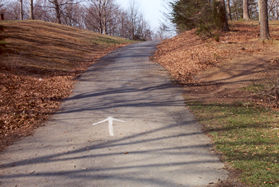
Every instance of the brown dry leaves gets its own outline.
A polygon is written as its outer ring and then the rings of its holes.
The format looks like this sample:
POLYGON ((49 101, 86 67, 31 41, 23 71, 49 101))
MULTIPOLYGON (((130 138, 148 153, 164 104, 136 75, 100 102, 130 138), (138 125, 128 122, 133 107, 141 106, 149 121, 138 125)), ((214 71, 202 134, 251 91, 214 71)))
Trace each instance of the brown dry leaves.
POLYGON ((7 53, 1 54, 0 65, 0 150, 18 138, 32 133, 34 129, 41 125, 43 121, 47 120, 48 116, 58 110, 62 100, 70 95, 74 83, 77 77, 98 59, 115 49, 126 44, 119 39, 119 44, 104 43, 100 44, 93 42, 101 37, 106 38, 106 36, 97 35, 91 32, 77 29, 60 25, 36 21, 30 22, 26 21, 24 22, 6 23, 7 45, 7 53))
POLYGON ((0 135, 1 145, 9 143, 11 136, 19 136, 28 134, 31 132, 26 132, 26 130, 31 129, 38 126, 40 122, 41 122, 47 119, 48 115, 57 110, 58 107, 61 100, 70 94, 73 82, 71 76, 62 76, 46 78, 37 78, 29 76, 16 75, 6 71, 1 71, 0 76, 0 88, 1 92, 0 101, 1 105, 0 106, 1 116, 0 125, 0 135))
POLYGON ((218 49, 209 43, 211 41, 203 41, 196 35, 194 30, 190 31, 187 31, 171 39, 165 41, 157 47, 158 49, 155 55, 155 60, 164 66, 168 70, 169 70, 174 78, 183 82, 190 78, 193 74, 200 70, 205 69, 208 65, 213 64, 217 62, 217 55, 218 49))
MULTIPOLYGON (((279 42, 279 22, 271 22, 270 27, 272 40, 263 42, 258 39, 259 32, 258 23, 254 22, 234 22, 230 24, 231 32, 220 33, 220 43, 212 39, 203 39, 196 35, 194 30, 185 32, 173 38, 163 41, 158 47, 154 60, 164 66, 176 80, 189 86, 185 88, 188 98, 205 102, 217 102, 228 103, 242 100, 246 102, 251 101, 256 104, 260 103, 265 106, 271 106, 274 100, 269 97, 263 96, 257 98, 250 93, 240 89, 250 84, 267 84, 259 81, 264 80, 270 84, 271 80, 277 78, 279 73, 278 65, 276 60, 279 56, 278 52, 279 42)), ((274 97, 274 92, 271 96, 274 97)))
MULTIPOLYGON (((93 62, 81 63, 71 72, 63 73, 63 75, 56 75, 55 72, 49 72, 48 76, 45 75, 46 71, 42 77, 38 75, 25 75, 21 73, 19 75, 15 70, 11 71, 4 68, 0 69, 0 143, 0 150, 4 148, 7 145, 11 144, 16 138, 29 135, 43 122, 48 119, 49 116, 59 109, 59 107, 63 99, 67 98, 71 93, 74 84, 77 77, 90 66, 93 62)), ((117 47, 110 47, 107 49, 103 50, 96 55, 93 55, 95 60, 97 60, 117 47)))
MULTIPOLYGON (((158 62, 166 68, 172 75, 175 79, 183 83, 191 81, 195 74, 204 70, 220 62, 243 54, 247 55, 255 53, 261 53, 268 49, 269 51, 268 45, 258 41, 258 27, 255 23, 250 24, 242 23, 235 23, 231 25, 231 31, 229 32, 220 34, 220 42, 218 42, 213 39, 208 39, 204 40, 195 34, 195 30, 187 31, 173 38, 163 41, 158 47, 158 49, 154 56, 154 60, 158 62)), ((277 31, 278 33, 279 28, 272 28, 272 31, 277 31)), ((275 39, 278 35, 273 35, 275 39)))

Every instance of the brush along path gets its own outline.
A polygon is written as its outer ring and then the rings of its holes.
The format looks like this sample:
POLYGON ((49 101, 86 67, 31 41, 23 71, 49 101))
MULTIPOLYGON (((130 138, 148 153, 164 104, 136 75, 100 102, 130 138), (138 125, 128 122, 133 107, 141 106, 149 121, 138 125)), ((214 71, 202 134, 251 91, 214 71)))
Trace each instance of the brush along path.
POLYGON ((50 23, 39 21, 13 21, 9 22, 1 22, 0 24, 4 26, 4 32, 0 34, 5 40, 5 46, 0 56, 0 150, 20 137, 28 135, 44 121, 47 120, 48 116, 57 110, 62 100, 69 96, 76 78, 80 73, 84 71, 99 58, 107 54, 114 49, 130 42, 122 38, 112 37, 59 24, 50 23))
POLYGON ((1 180, 3 186, 14 186, 18 184, 22 186, 30 186, 38 184, 53 186, 57 185, 72 186, 205 186, 211 183, 215 183, 226 178, 226 172, 223 165, 211 150, 209 138, 204 135, 190 113, 185 108, 181 88, 174 85, 169 79, 168 73, 155 63, 149 61, 149 57, 155 50, 155 42, 144 42, 146 43, 135 44, 125 47, 109 55, 92 67, 81 77, 72 94, 64 103, 61 110, 43 127, 37 130, 33 137, 28 137, 8 148, 6 152, 1 156, 1 180), (114 136, 110 136, 107 122, 96 126, 91 125, 110 116, 126 122, 114 122, 114 136))

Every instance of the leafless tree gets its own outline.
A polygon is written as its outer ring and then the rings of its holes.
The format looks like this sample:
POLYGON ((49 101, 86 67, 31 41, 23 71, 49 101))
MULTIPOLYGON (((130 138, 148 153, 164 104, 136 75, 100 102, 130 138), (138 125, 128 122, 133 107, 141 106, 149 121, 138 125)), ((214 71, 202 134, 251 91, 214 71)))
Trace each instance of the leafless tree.
POLYGON ((249 15, 248 0, 243 0, 243 19, 245 20, 249 20, 250 19, 249 15))
POLYGON ((23 20, 24 18, 23 19, 24 14, 23 5, 23 0, 19 0, 20 4, 20 19, 23 20))
POLYGON ((51 22, 55 22, 55 15, 53 15, 52 10, 50 7, 49 2, 45 0, 36 0, 34 4, 34 17, 39 20, 47 21, 51 22))
POLYGON ((139 40, 151 40, 152 38, 152 34, 151 30, 149 26, 145 20, 142 14, 139 14, 138 18, 137 16, 137 21, 135 26, 136 30, 134 36, 133 40, 134 39, 139 40))
POLYGON ((5 5, 4 3, 1 9, 3 11, 0 11, 5 13, 5 19, 10 20, 19 20, 21 16, 20 15, 20 2, 17 0, 13 2, 9 2, 5 1, 5 5))
POLYGON ((56 22, 60 24, 62 23, 61 20, 61 4, 62 3, 58 2, 58 0, 49 0, 50 3, 53 4, 54 7, 53 8, 55 9, 56 17, 56 22))
POLYGON ((264 40, 269 39, 270 37, 269 31, 268 16, 267 4, 267 0, 260 0, 258 1, 259 11, 259 15, 260 31, 260 38, 264 40))
POLYGON ((56 22, 60 24, 62 24, 62 18, 63 16, 67 16, 65 12, 65 10, 70 9, 71 5, 78 4, 82 1, 68 0, 48 0, 48 1, 50 4, 49 8, 54 9, 55 11, 56 22))
POLYGON ((138 15, 138 13, 139 15, 138 10, 136 6, 135 0, 131 0, 133 1, 130 1, 130 3, 128 11, 128 16, 130 23, 129 27, 131 28, 129 30, 131 37, 130 39, 134 39, 135 37, 136 26, 138 15))
POLYGON ((166 32, 168 32, 168 26, 163 23, 161 23, 159 28, 158 31, 154 34, 153 38, 156 40, 163 40, 167 38, 166 32))
POLYGON ((114 0, 91 0, 91 3, 87 11, 86 22, 87 27, 88 27, 92 30, 93 30, 102 34, 108 34, 113 33, 116 28, 115 27, 116 19, 115 19, 117 11, 118 11, 119 7, 114 2, 114 0))
POLYGON ((34 20, 34 11, 33 13, 34 8, 33 4, 33 0, 30 0, 30 10, 29 14, 30 12, 29 18, 32 20, 34 20))
POLYGON ((84 6, 83 6, 78 3, 68 3, 63 7, 61 15, 62 23, 70 26, 74 26, 80 28, 85 28, 84 23, 85 16, 85 12, 86 10, 84 6))
POLYGON ((226 0, 226 8, 227 14, 229 19, 232 20, 231 10, 230 1, 231 0, 226 0))
POLYGON ((32 18, 32 14, 31 10, 33 10, 33 18, 40 20, 51 22, 55 22, 72 26, 92 30, 104 34, 123 37, 131 39, 147 40, 151 39, 152 32, 148 24, 144 19, 144 18, 138 11, 137 7, 134 3, 131 9, 127 10, 123 10, 114 0, 90 0, 90 3, 80 3, 85 0, 31 0, 26 1, 20 0, 10 0, 8 4, 4 4, 7 6, 7 11, 8 19, 21 19, 20 7, 22 2, 22 12, 26 12, 30 11, 28 15, 23 14, 21 18, 25 19, 32 18))
POLYGON ((129 24, 130 26, 130 21, 129 21, 127 12, 121 11, 119 13, 119 19, 118 17, 119 21, 118 20, 119 24, 119 36, 126 38, 130 38, 130 34, 129 29, 130 29, 129 24))
POLYGON ((268 3, 268 15, 270 19, 275 20, 279 20, 279 0, 269 0, 268 3))
POLYGON ((216 0, 217 4, 216 3, 219 14, 218 17, 220 26, 219 26, 222 31, 229 31, 229 27, 228 22, 226 8, 225 1, 223 0, 216 0))

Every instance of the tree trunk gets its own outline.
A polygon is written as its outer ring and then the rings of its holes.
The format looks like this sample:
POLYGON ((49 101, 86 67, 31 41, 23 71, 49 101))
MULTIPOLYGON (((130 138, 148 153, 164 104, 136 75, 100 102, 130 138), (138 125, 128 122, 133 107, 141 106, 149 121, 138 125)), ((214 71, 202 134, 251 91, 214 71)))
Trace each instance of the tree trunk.
POLYGON ((218 17, 217 26, 223 31, 229 31, 229 27, 228 22, 226 10, 225 1, 223 0, 216 0, 215 8, 219 11, 216 12, 218 12, 216 16, 218 17))
POLYGON ((105 34, 104 33, 103 18, 101 6, 99 6, 99 10, 97 11, 99 11, 98 16, 99 14, 99 31, 101 34, 105 34))
POLYGON ((56 16, 57 23, 61 24, 61 17, 60 6, 58 2, 58 0, 55 0, 53 1, 55 6, 56 16))
POLYGON ((30 13, 29 18, 32 20, 34 20, 33 5, 33 0, 30 0, 30 13))
POLYGON ((231 0, 226 0, 226 8, 227 14, 229 19, 232 20, 231 12, 230 1, 231 0))
POLYGON ((228 22, 226 11, 225 5, 225 1, 223 0, 221 0, 221 3, 223 7, 224 20, 223 31, 229 31, 229 27, 228 22))
POLYGON ((263 40, 269 39, 270 37, 269 30, 268 17, 267 0, 259 0, 258 2, 259 10, 259 14, 260 30, 260 38, 263 40))
POLYGON ((276 102, 277 107, 279 104, 279 79, 278 77, 275 87, 275 90, 276 102))
POLYGON ((248 4, 248 0, 243 0, 243 19, 245 20, 249 20, 250 19, 249 14, 248 4))
POLYGON ((20 19, 23 20, 23 0, 20 0, 20 19))

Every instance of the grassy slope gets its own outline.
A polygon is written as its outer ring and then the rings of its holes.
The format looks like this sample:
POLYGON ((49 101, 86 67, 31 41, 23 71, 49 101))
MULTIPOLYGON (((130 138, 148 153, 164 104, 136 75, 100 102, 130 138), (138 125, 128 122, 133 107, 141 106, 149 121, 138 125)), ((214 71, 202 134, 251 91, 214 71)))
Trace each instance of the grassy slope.
MULTIPOLYGON (((188 31, 174 38, 164 41, 160 46, 154 58, 168 70, 176 80, 185 85, 185 99, 187 104, 196 117, 204 126, 204 131, 211 137, 217 152, 221 153, 221 157, 226 162, 228 170, 232 171, 232 175, 226 182, 228 186, 233 186, 235 182, 239 180, 247 186, 279 186, 279 112, 275 107, 279 104, 274 101, 274 93, 269 92, 273 84, 274 80, 278 77, 279 71, 278 61, 279 57, 278 49, 279 29, 279 22, 271 22, 271 30, 272 40, 268 42, 263 42, 258 40, 258 26, 256 22, 235 22, 231 24, 232 31, 227 33, 221 33, 220 42, 213 41, 214 39, 203 40, 195 35, 193 31, 188 31)), ((220 184, 221 187, 226 184, 220 184)))
POLYGON ((191 110, 199 121, 204 125, 204 130, 211 136, 217 151, 222 154, 222 158, 227 164, 227 168, 237 173, 242 182, 250 186, 278 186, 279 182, 279 147, 278 116, 278 112, 271 111, 260 107, 245 106, 241 103, 237 104, 233 104, 213 103, 207 104, 195 102, 188 103, 191 110))
POLYGON ((70 93, 76 77, 99 58, 116 48, 127 44, 131 42, 121 38, 105 36, 88 31, 57 24, 38 21, 13 21, 11 22, 0 22, 4 27, 4 32, 0 35, 5 38, 5 48, 0 57, 0 149, 9 144, 16 138, 32 133, 32 130, 41 124, 52 113, 57 110, 62 99, 68 96, 70 93))
POLYGON ((96 33, 88 31, 57 24, 38 21, 25 21, 21 22, 15 21, 17 22, 5 22, 1 24, 5 27, 4 35, 6 38, 8 53, 2 56, 1 64, 5 65, 6 67, 10 67, 14 66, 21 67, 29 71, 33 70, 36 74, 36 68, 40 71, 45 70, 49 73, 49 71, 64 71, 69 72, 74 70, 80 66, 80 64, 93 59, 102 52, 103 49, 107 49, 109 47, 113 47, 118 44, 128 43, 128 41, 124 39, 100 35, 96 33), (18 64, 17 61, 21 61, 18 64))

